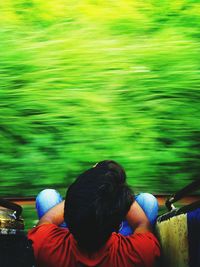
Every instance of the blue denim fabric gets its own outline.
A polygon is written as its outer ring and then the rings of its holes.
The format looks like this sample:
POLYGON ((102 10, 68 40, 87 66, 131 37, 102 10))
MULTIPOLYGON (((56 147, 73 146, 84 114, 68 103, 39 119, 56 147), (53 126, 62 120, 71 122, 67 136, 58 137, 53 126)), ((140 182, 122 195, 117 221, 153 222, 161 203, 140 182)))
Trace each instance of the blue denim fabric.
MULTIPOLYGON (((37 195, 36 200, 36 208, 39 220, 49 209, 50 209, 61 202, 63 200, 60 194, 60 193, 53 189, 44 189, 37 195)), ((59 226, 64 227, 66 227, 66 223, 64 222, 59 226)))
MULTIPOLYGON (((50 209, 61 202, 62 201, 62 197, 61 196, 56 190, 52 189, 46 189, 42 191, 41 191, 36 198, 36 208, 39 220, 49 209, 50 209)), ((148 193, 142 193, 138 195, 135 198, 138 203, 142 208, 147 216, 152 226, 154 225, 158 214, 158 203, 156 198, 152 195, 148 193)), ((126 236, 131 234, 133 233, 133 229, 129 226, 127 221, 125 219, 122 223, 119 233, 126 236)), ((66 227, 67 227, 65 223, 59 226, 66 227)))

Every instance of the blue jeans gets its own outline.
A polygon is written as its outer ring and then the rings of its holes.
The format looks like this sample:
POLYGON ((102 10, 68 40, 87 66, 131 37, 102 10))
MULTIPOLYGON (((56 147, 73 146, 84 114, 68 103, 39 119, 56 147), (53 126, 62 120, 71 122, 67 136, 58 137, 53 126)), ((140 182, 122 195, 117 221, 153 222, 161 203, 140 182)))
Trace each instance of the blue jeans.
MULTIPOLYGON (((41 191, 36 198, 36 208, 39 220, 49 209, 50 209, 61 202, 62 201, 62 197, 61 196, 56 190, 52 189, 46 189, 42 191, 41 191)), ((154 226, 158 213, 158 204, 157 200, 152 194, 146 193, 142 193, 138 195, 135 198, 138 203, 144 211, 149 220, 152 225, 153 226, 154 226)), ((126 220, 124 220, 121 225, 119 232, 120 233, 125 236, 129 235, 133 233, 133 229, 131 228, 126 220)), ((67 226, 63 221, 62 227, 67 227, 67 226)))

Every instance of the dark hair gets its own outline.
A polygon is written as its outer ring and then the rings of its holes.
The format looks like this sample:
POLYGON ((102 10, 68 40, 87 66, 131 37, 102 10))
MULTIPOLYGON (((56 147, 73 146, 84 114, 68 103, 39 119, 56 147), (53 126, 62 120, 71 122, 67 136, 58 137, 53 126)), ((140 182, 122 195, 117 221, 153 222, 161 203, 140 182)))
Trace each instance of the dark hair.
POLYGON ((125 182, 126 178, 125 171, 120 165, 113 161, 101 161, 92 168, 82 173, 69 187, 66 195, 65 204, 64 217, 70 230, 77 242, 80 249, 87 251, 88 253, 92 253, 100 249, 107 241, 113 231, 118 231, 120 224, 125 217, 130 207, 134 200, 133 194, 131 190, 125 182))

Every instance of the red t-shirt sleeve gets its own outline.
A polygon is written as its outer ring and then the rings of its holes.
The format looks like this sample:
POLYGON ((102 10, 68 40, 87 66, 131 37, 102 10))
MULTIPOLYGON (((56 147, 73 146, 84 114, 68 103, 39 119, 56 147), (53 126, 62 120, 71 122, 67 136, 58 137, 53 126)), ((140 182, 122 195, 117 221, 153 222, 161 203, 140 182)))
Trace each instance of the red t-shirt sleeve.
POLYGON ((47 241, 47 238, 52 235, 52 231, 57 228, 57 226, 52 224, 43 224, 34 228, 28 232, 28 239, 29 239, 33 242, 34 254, 37 259, 38 255, 40 249, 45 241, 47 241))
POLYGON ((63 240, 68 240, 68 238, 70 234, 68 229, 59 228, 59 227, 53 224, 43 224, 34 228, 28 232, 28 239, 29 239, 33 242, 32 246, 33 246, 35 258, 38 265, 39 266, 56 266, 56 262, 62 259, 66 254, 67 249, 68 251, 68 242, 63 243, 63 240))
POLYGON ((146 232, 148 233, 137 233, 127 237, 123 238, 123 240, 121 244, 121 247, 126 255, 132 263, 141 265, 147 267, 153 267, 158 260, 160 255, 160 246, 158 241, 154 235, 150 232, 146 232))

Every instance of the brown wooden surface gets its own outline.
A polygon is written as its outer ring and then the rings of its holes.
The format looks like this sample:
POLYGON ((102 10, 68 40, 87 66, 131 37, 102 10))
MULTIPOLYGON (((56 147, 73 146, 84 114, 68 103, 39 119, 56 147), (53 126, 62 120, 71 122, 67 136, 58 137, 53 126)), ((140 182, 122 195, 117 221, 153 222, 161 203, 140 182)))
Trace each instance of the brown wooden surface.
MULTIPOLYGON (((180 203, 182 205, 186 205, 194 202, 200 200, 200 196, 187 196, 189 197, 185 197, 179 201, 178 201, 174 204, 175 206, 177 202, 177 204, 180 203)), ((169 196, 164 196, 158 195, 157 197, 156 195, 159 205, 160 206, 166 205, 165 204, 165 203, 168 197, 169 199, 169 196)))

